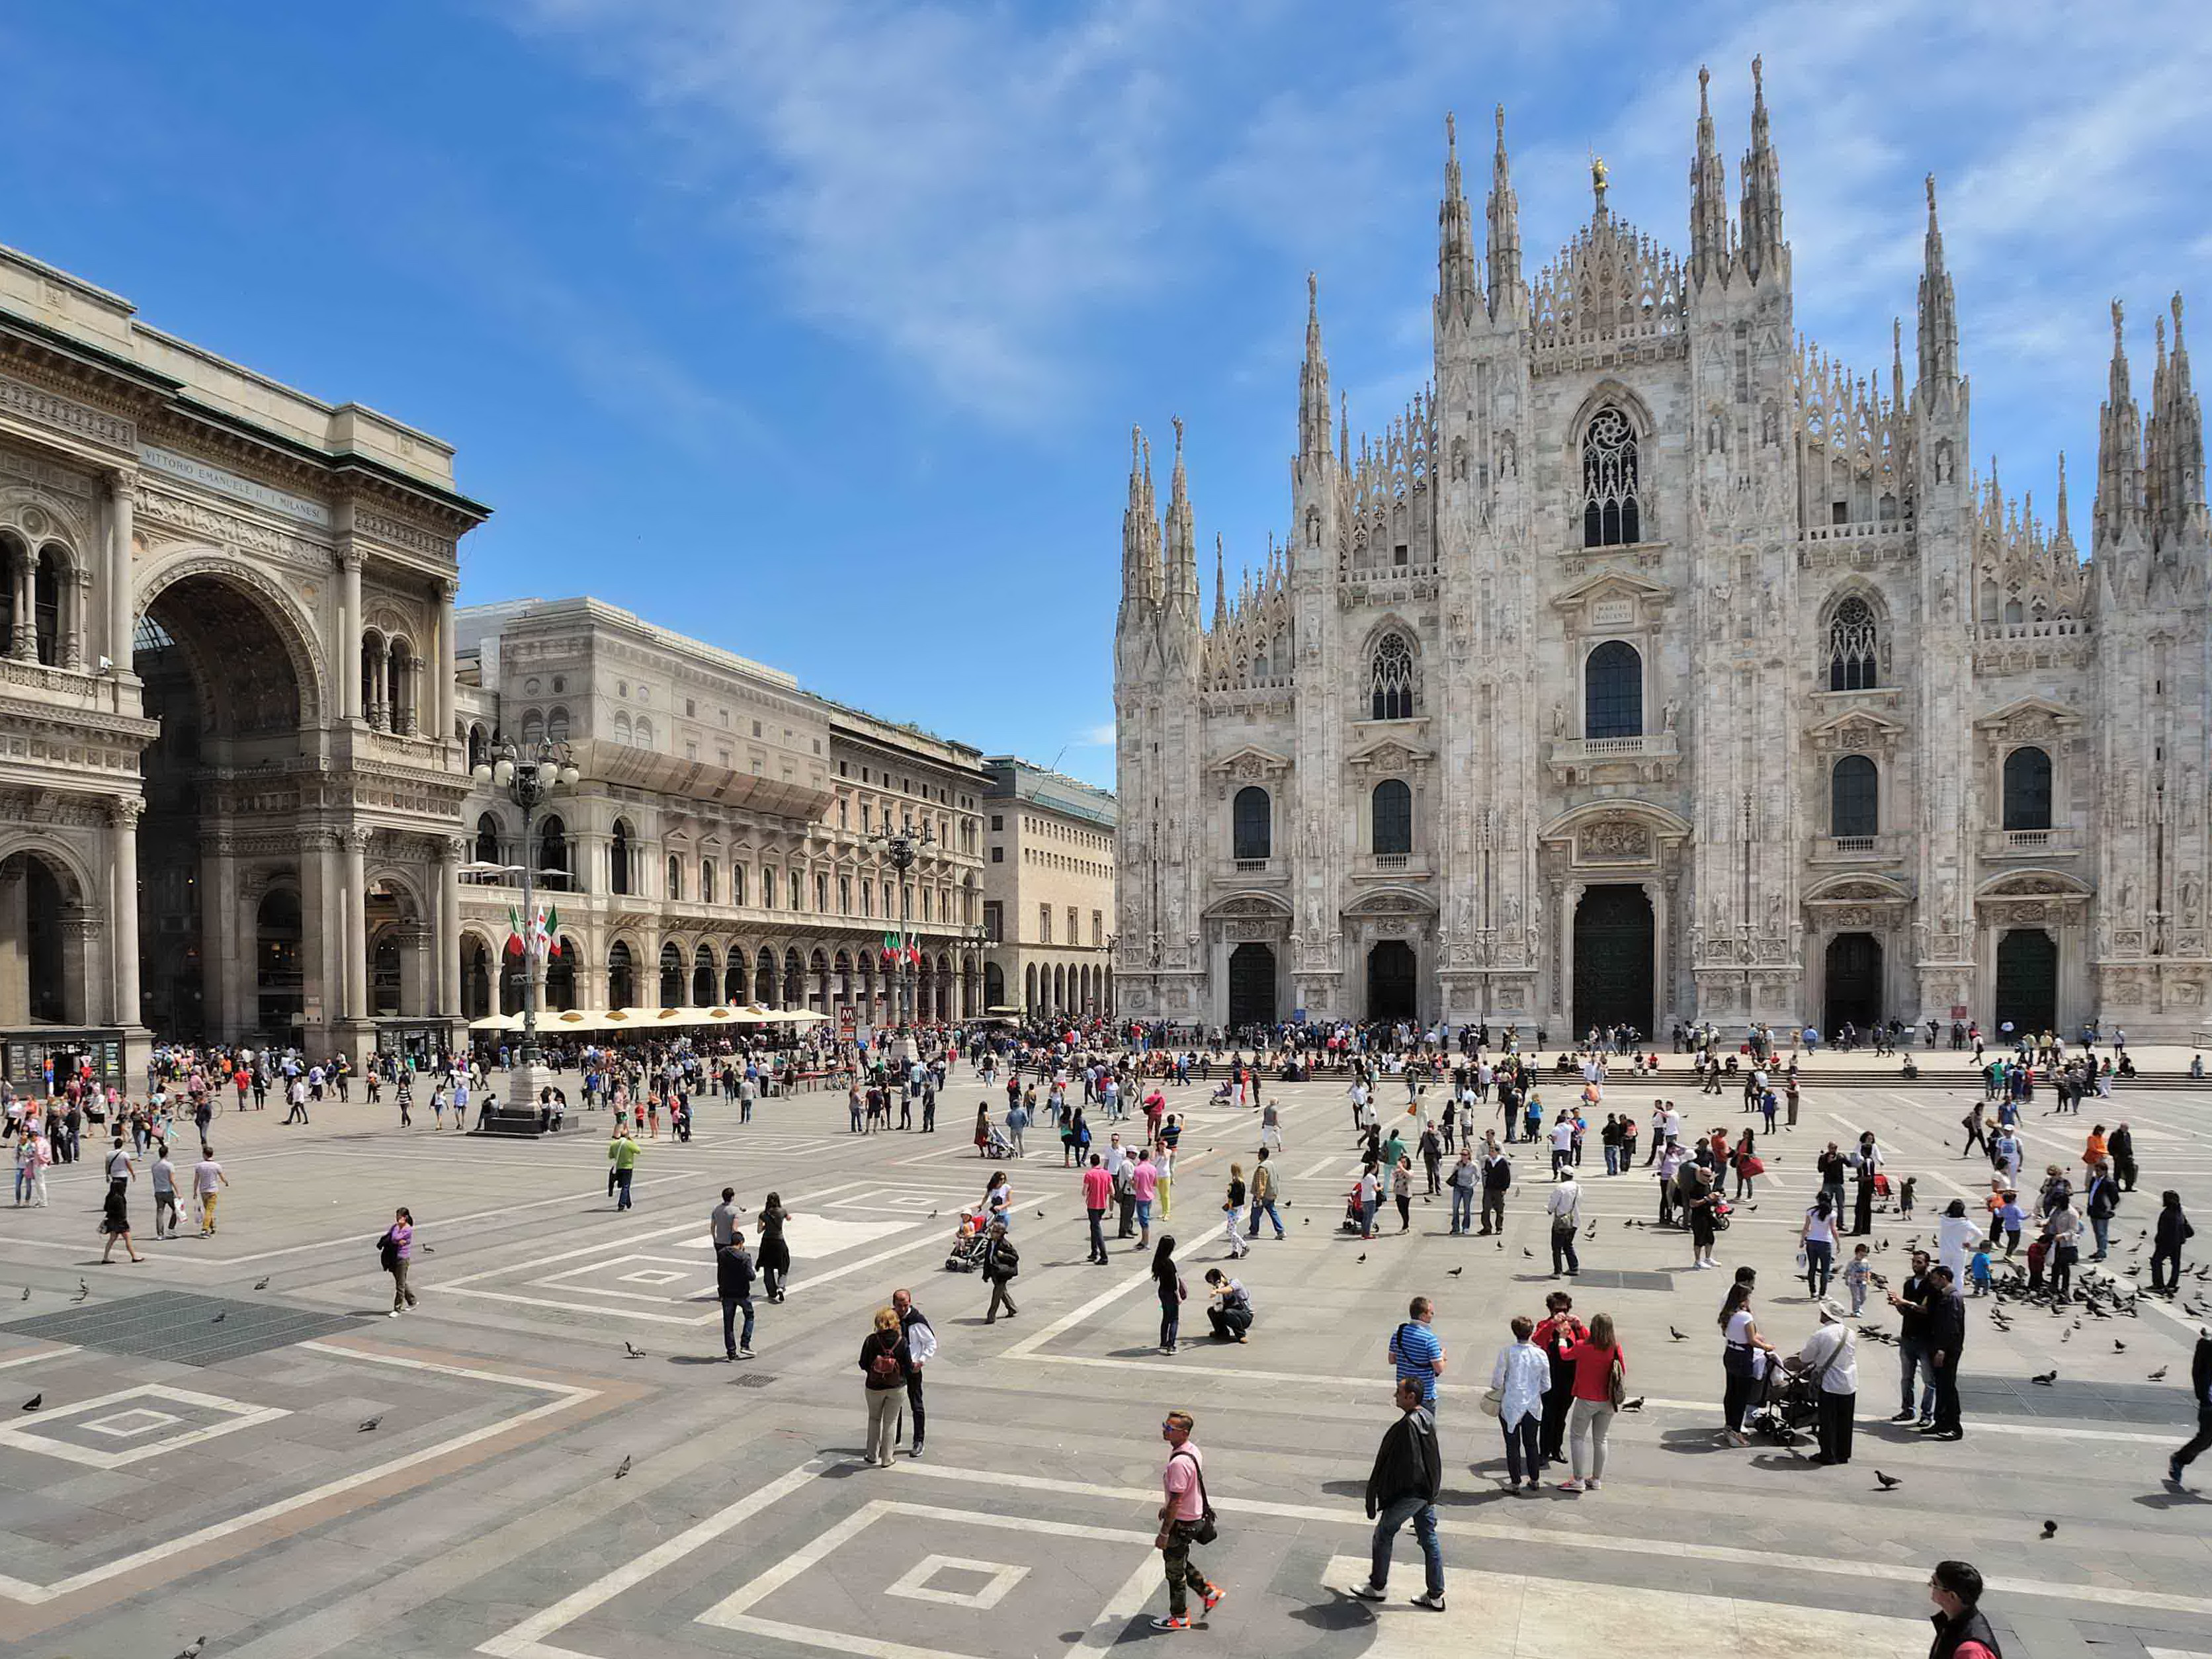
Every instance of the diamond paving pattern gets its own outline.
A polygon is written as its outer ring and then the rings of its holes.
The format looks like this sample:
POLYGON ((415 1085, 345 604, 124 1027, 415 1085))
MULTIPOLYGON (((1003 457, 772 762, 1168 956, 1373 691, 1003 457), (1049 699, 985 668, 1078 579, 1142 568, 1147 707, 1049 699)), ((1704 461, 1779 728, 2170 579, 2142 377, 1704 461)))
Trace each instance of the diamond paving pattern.
POLYGON ((8 1331, 98 1350, 197 1366, 211 1365, 345 1331, 363 1322, 356 1318, 304 1310, 270 1301, 251 1302, 166 1291, 114 1302, 97 1302, 9 1323, 8 1331))

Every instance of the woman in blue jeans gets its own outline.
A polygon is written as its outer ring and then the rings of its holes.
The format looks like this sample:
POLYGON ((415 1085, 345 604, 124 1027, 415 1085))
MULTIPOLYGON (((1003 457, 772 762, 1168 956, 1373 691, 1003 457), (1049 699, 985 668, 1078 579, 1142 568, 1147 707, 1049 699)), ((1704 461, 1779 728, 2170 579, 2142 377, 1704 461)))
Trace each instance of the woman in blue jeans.
POLYGON ((1804 1267, 1809 1294, 1817 1300, 1826 1296, 1833 1271, 1836 1246, 1835 1219, 1830 1197, 1824 1190, 1814 1208, 1807 1212, 1800 1235, 1805 1260, 1804 1267))

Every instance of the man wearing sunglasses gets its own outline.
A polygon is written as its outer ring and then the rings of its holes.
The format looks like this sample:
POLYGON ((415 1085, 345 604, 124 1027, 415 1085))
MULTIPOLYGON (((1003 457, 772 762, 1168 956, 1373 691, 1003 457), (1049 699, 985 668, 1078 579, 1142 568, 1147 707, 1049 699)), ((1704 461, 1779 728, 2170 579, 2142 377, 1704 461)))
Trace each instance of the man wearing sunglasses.
POLYGON ((1205 1523, 1207 1505, 1200 1450, 1189 1440, 1195 1421, 1188 1413, 1169 1412, 1162 1425, 1162 1437, 1170 1449, 1163 1473, 1164 1500, 1159 1512, 1161 1526, 1154 1544, 1162 1552, 1170 1601, 1169 1613, 1152 1620, 1153 1629, 1164 1632, 1188 1630, 1192 1623, 1188 1612, 1187 1591, 1196 1591, 1208 1613, 1222 1600, 1223 1592, 1191 1563, 1188 1552, 1205 1523))

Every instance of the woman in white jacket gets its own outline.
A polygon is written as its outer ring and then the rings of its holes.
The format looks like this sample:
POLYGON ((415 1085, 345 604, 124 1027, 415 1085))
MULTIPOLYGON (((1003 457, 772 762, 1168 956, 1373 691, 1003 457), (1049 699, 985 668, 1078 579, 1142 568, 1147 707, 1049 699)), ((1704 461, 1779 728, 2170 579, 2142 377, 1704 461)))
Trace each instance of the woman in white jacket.
POLYGON ((1533 1497, 1539 1490, 1540 1445, 1544 1394, 1550 1385, 1551 1368, 1545 1352, 1532 1341, 1534 1322, 1523 1315, 1511 1320, 1514 1342, 1501 1349, 1494 1364, 1491 1388, 1499 1395, 1498 1413, 1504 1438, 1509 1472, 1509 1491, 1533 1497))

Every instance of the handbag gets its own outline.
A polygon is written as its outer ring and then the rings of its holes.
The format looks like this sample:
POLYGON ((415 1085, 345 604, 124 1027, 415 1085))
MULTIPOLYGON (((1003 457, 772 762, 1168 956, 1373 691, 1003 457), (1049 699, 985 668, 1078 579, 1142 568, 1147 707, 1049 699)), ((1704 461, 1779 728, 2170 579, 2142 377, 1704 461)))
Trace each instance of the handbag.
POLYGON ((1616 1348, 1615 1355, 1607 1369, 1607 1396, 1609 1405, 1617 1411, 1625 1403, 1625 1365, 1616 1348))
POLYGON ((1492 1387, 1485 1390, 1478 1402, 1479 1409, 1486 1415, 1495 1418, 1500 1416, 1502 1409, 1503 1389, 1492 1387))
MULTIPOLYGON (((1217 1516, 1207 1495, 1201 1466, 1196 1456, 1191 1457, 1201 1502, 1201 1515, 1197 1522, 1183 1523, 1192 1527, 1191 1540, 1202 1546, 1212 1544, 1218 1537, 1217 1516)), ((1175 1455, 1179 1456, 1184 1455, 1179 1451, 1175 1455)))

